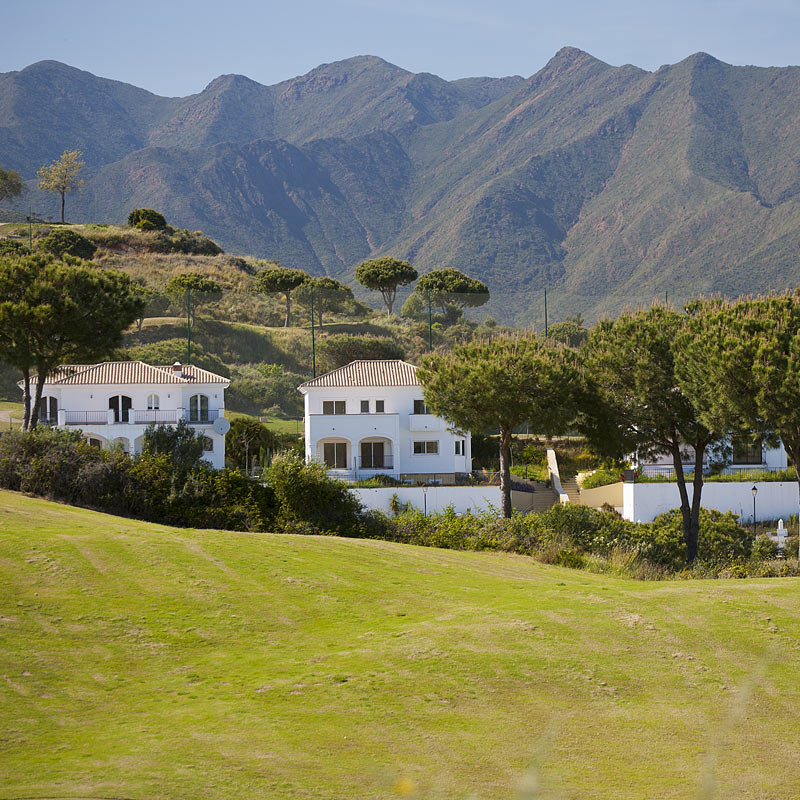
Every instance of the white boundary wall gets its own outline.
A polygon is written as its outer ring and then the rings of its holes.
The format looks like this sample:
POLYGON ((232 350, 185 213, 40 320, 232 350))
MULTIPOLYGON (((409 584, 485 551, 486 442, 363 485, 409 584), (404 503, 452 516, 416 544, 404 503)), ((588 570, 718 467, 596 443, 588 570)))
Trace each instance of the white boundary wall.
MULTIPOLYGON (((501 505, 501 496, 499 487, 495 486, 458 487, 450 486, 436 486, 427 488, 427 513, 436 513, 444 511, 451 504, 457 514, 463 514, 469 510, 475 513, 500 509, 501 505)), ((350 489, 368 510, 376 510, 389 514, 391 497, 396 494, 401 504, 411 503, 415 509, 422 511, 425 507, 426 500, 421 487, 398 487, 396 488, 354 488, 350 489)))
MULTIPOLYGON (((724 512, 732 511, 744 522, 752 522, 753 514, 752 485, 758 488, 756 500, 756 520, 786 519, 800 511, 800 499, 797 482, 717 482, 703 483, 701 502, 703 507, 716 509, 724 512)), ((637 522, 651 522, 658 515, 680 506, 680 496, 676 483, 637 483, 625 482, 623 486, 623 518, 637 522)), ((691 484, 686 484, 690 503, 694 492, 691 484)))

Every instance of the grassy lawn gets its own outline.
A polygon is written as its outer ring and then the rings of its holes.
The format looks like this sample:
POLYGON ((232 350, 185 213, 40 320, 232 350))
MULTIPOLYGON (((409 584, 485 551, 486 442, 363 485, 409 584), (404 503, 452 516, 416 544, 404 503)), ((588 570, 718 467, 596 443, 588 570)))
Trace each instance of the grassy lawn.
POLYGON ((181 530, 131 521, 0 492, 0 797, 253 798, 389 798, 400 792, 419 798, 743 798, 795 798, 800 795, 800 775, 793 765, 800 746, 797 710, 800 699, 800 581, 794 579, 641 583, 543 565, 519 556, 426 549, 374 541, 181 530))

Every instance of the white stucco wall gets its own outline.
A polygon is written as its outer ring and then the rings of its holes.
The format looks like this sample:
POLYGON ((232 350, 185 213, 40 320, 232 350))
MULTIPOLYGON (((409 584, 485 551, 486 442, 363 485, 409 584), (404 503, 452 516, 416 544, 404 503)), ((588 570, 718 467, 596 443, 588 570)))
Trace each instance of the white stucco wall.
POLYGON ((348 446, 348 474, 353 472, 353 455, 360 457, 360 443, 363 439, 379 438, 387 440, 386 455, 392 454, 393 469, 381 470, 393 474, 451 474, 471 471, 471 440, 469 435, 465 436, 451 432, 443 419, 430 415, 413 415, 414 400, 423 398, 422 387, 412 387, 307 387, 302 390, 305 395, 305 440, 306 460, 321 459, 320 443, 326 441, 346 441, 348 446), (413 442, 438 440, 439 454, 414 454, 413 442), (345 400, 346 414, 323 415, 323 401, 345 400), (465 455, 455 455, 456 440, 465 440, 465 455), (375 413, 375 400, 383 400, 384 412, 375 413), (361 413, 361 400, 369 401, 370 413, 361 413))
MULTIPOLYGON (((443 512, 448 506, 452 505, 456 513, 463 514, 469 510, 475 513, 500 509, 501 505, 501 494, 498 486, 477 486, 453 487, 444 486, 427 488, 427 513, 443 512)), ((421 487, 404 487, 402 488, 355 488, 351 490, 368 510, 376 510, 389 514, 391 497, 396 494, 401 503, 410 503, 421 512, 425 506, 425 497, 421 487)))
MULTIPOLYGON (((701 500, 703 507, 733 512, 745 522, 752 522, 753 506, 752 486, 756 485, 758 492, 756 498, 756 517, 758 521, 765 520, 786 519, 800 510, 800 496, 796 482, 712 482, 703 484, 701 500)), ((629 483, 623 483, 623 518, 638 522, 650 522, 660 514, 680 506, 680 496, 676 483, 629 483)), ((693 497, 692 487, 688 485, 689 500, 693 497)))

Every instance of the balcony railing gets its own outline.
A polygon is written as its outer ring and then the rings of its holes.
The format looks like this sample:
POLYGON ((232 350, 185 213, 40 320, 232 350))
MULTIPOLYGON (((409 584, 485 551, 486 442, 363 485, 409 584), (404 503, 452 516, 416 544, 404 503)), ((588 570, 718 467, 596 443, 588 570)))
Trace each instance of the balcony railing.
POLYGON ((220 411, 216 409, 210 409, 205 412, 199 412, 195 414, 187 413, 186 420, 190 425, 205 424, 212 424, 220 415, 220 411))
POLYGON ((87 425, 108 425, 109 417, 108 411, 104 410, 98 411, 65 411, 65 424, 78 426, 87 425))
POLYGON ((134 422, 138 424, 174 424, 178 422, 179 412, 177 409, 149 409, 145 410, 133 410, 134 422))
POLYGON ((393 470, 393 455, 385 455, 381 458, 368 458, 354 459, 354 466, 357 471, 378 471, 393 470))
POLYGON ((113 410, 70 411, 59 411, 59 420, 53 420, 53 424, 63 424, 69 426, 128 424, 146 425, 153 424, 175 424, 181 419, 185 419, 191 425, 209 425, 225 413, 219 409, 210 409, 205 412, 193 415, 182 409, 130 409, 125 411, 122 419, 116 419, 113 410))

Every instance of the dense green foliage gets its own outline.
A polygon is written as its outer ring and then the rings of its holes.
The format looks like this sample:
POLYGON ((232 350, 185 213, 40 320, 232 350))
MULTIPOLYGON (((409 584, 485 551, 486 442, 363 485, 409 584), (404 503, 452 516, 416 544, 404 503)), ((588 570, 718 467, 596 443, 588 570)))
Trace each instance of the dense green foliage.
POLYGON ((707 449, 720 442, 728 429, 711 430, 701 422, 691 400, 679 389, 675 368, 674 344, 684 325, 684 318, 679 312, 664 306, 654 305, 646 310, 622 313, 616 320, 604 319, 596 325, 580 354, 588 377, 589 388, 581 407, 581 426, 597 451, 618 459, 635 452, 643 456, 671 455, 681 500, 688 563, 696 559, 703 478, 703 465, 707 449), (687 491, 683 452, 688 445, 694 450, 693 493, 691 502, 687 491))
POLYGON ((448 353, 438 353, 425 357, 418 373, 429 409, 448 421, 459 430, 476 432, 499 427, 500 474, 503 499, 503 515, 511 516, 510 446, 514 428, 533 420, 545 434, 561 430, 573 419, 577 409, 579 376, 570 350, 552 347, 531 334, 527 336, 503 337, 488 341, 458 346, 448 353))
POLYGON ((147 208, 139 208, 130 212, 127 221, 129 226, 137 228, 141 230, 163 230, 167 228, 166 218, 160 212, 147 208))
POLYGON ((190 320, 190 325, 194 326, 196 319, 196 313, 199 306, 217 299, 222 291, 219 283, 194 272, 185 272, 174 276, 166 285, 164 290, 166 295, 171 298, 172 302, 178 307, 182 304, 190 320))
POLYGON ((38 241, 38 248, 59 258, 69 255, 86 260, 91 260, 97 249, 96 245, 74 230, 66 228, 54 228, 47 236, 38 241))
POLYGON ((166 435, 174 436, 174 431, 151 430, 147 453, 132 458, 121 450, 102 450, 92 446, 77 432, 40 429, 30 433, 11 432, 0 435, 0 487, 25 492, 123 515, 165 523, 195 527, 215 527, 236 530, 267 530, 274 514, 274 497, 270 489, 229 470, 218 471, 196 461, 197 449, 185 434, 179 456, 161 452, 166 435))
POLYGON ((369 289, 379 291, 386 306, 388 315, 391 316, 398 286, 408 285, 418 278, 418 272, 406 261, 386 257, 363 262, 356 268, 355 277, 358 282, 369 289))
POLYGON ((311 312, 312 304, 317 323, 321 328, 323 325, 323 313, 353 309, 353 293, 349 287, 330 277, 307 277, 304 281, 295 291, 297 301, 311 312))
POLYGON ((455 268, 449 267, 442 269, 436 269, 421 276, 414 287, 414 293, 426 301, 430 299, 431 304, 440 308, 442 314, 446 317, 448 306, 454 306, 462 310, 468 306, 480 306, 489 301, 489 288, 481 281, 470 277, 455 268))
POLYGON ((225 438, 225 456, 226 466, 248 472, 257 466, 264 468, 269 465, 272 454, 278 445, 278 438, 266 425, 256 420, 242 417, 237 417, 231 421, 231 426, 225 438))
POLYGON ((12 200, 21 196, 25 189, 25 185, 18 172, 12 169, 5 170, 0 163, 0 202, 7 200, 12 200))
POLYGON ((283 327, 288 327, 290 322, 291 308, 291 293, 307 280, 309 276, 301 270, 277 266, 263 270, 256 275, 255 291, 269 294, 278 293, 284 296, 286 307, 286 314, 283 327))
POLYGON ((63 263, 50 257, 36 254, 19 257, 0 257, 0 359, 22 371, 23 378, 24 428, 36 428, 45 378, 61 364, 94 362, 121 344, 123 331, 140 315, 143 301, 136 294, 129 276, 113 270, 101 270, 66 256, 63 263), (35 383, 35 395, 31 395, 31 377, 34 371, 38 377, 35 383))

